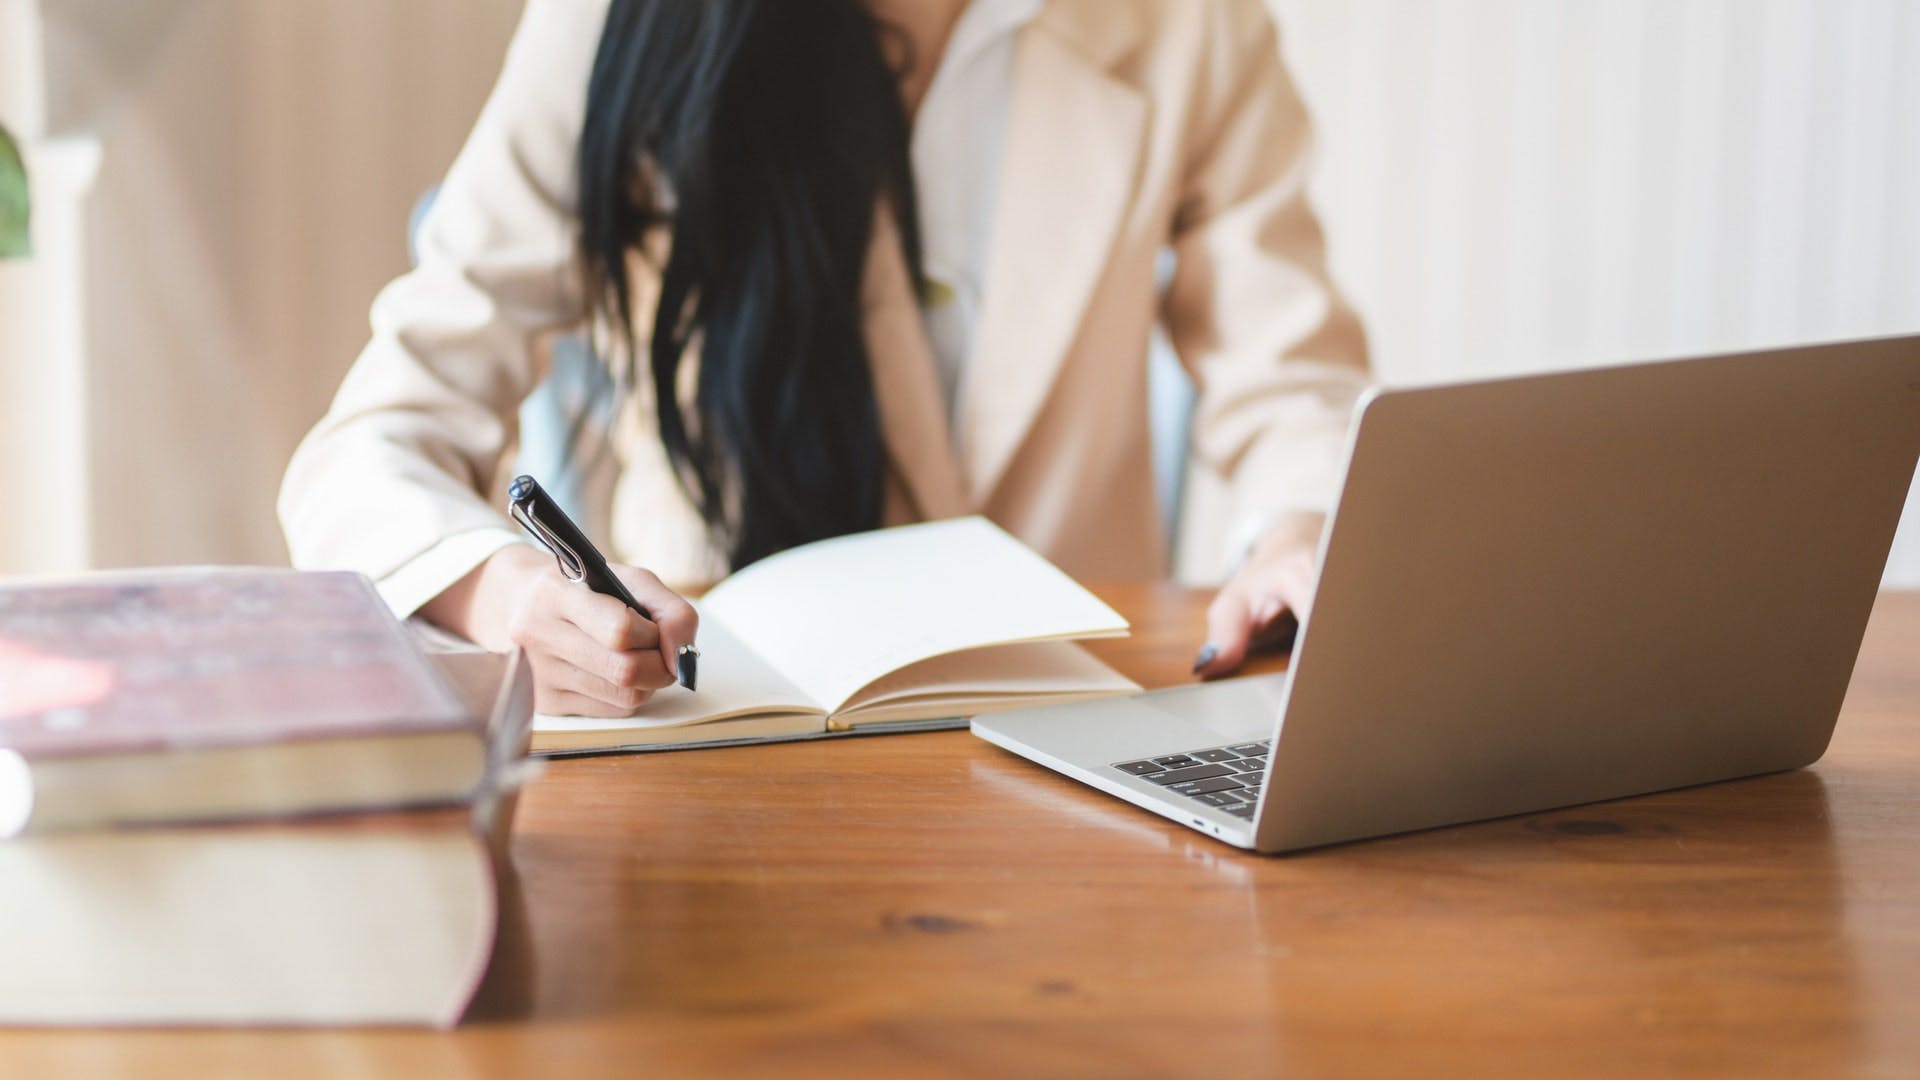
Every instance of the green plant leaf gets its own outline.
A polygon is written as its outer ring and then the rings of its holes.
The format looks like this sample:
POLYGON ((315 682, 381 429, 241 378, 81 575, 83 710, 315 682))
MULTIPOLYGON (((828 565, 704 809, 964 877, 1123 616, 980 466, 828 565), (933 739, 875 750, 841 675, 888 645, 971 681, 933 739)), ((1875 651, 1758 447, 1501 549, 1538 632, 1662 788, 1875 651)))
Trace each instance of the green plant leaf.
POLYGON ((4 126, 0 126, 0 258, 27 255, 30 248, 28 182, 22 157, 15 142, 4 126))

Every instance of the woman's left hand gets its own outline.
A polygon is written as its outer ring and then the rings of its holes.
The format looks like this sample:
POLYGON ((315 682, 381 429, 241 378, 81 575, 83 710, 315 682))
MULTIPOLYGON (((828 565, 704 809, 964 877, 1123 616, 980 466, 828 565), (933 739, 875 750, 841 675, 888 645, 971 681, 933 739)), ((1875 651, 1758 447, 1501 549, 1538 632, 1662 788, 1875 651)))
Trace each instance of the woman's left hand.
POLYGON ((1317 551, 1326 516, 1315 513, 1299 513, 1281 518, 1262 535, 1233 577, 1222 588, 1208 608, 1208 640, 1194 660, 1193 673, 1205 678, 1225 676, 1239 668, 1249 651, 1287 628, 1289 614, 1297 617, 1309 610, 1318 578, 1317 551))

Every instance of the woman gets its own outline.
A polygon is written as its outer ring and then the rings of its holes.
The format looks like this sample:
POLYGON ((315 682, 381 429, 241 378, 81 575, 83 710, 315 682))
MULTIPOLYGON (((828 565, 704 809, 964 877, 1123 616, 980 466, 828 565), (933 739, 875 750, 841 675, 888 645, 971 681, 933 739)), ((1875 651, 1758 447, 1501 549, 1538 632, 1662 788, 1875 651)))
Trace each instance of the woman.
POLYGON ((696 634, 694 613, 663 581, 695 585, 795 543, 886 524, 983 512, 1081 578, 1158 577, 1167 564, 1149 464, 1146 361, 1150 331, 1161 320, 1198 386, 1193 452, 1223 479, 1240 531, 1222 539, 1222 566, 1237 566, 1214 603, 1196 673, 1232 671, 1257 633, 1310 601, 1314 549, 1366 364, 1359 328, 1326 281, 1319 228, 1304 199, 1307 118, 1281 67, 1271 23, 1257 0, 530 0, 496 88, 421 230, 419 265, 375 301, 372 341, 287 471, 280 511, 296 564, 361 569, 391 602, 493 648, 527 647, 542 712, 627 714, 672 679, 673 655, 696 634), (521 402, 543 374, 548 339, 587 327, 623 387, 617 416, 578 453, 592 509, 587 522, 656 623, 566 582, 501 516, 498 477, 521 402), (1155 259, 1170 247, 1177 267, 1162 296, 1155 259))

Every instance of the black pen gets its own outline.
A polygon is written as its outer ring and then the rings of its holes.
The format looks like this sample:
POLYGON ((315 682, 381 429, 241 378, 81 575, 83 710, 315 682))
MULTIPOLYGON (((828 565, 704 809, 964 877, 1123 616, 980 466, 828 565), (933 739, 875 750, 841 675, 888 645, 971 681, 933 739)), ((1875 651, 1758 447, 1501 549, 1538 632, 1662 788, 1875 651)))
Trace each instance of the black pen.
MULTIPOLYGON (((606 560, 585 535, 530 475, 519 475, 509 486, 509 515, 556 556, 562 574, 570 580, 584 583, 595 592, 616 598, 643 617, 655 622, 652 615, 613 574, 606 560)), ((695 689, 699 651, 693 644, 681 644, 677 651, 676 662, 678 683, 690 691, 695 689)))

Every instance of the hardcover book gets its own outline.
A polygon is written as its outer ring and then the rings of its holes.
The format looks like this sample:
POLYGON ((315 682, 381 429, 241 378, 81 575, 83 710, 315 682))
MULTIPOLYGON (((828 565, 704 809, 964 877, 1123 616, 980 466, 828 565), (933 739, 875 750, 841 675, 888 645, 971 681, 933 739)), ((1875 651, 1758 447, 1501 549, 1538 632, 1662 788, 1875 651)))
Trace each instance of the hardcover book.
POLYGON ((458 1022, 481 986, 504 914, 514 909, 505 854, 515 791, 522 779, 533 684, 523 660, 486 654, 441 660, 473 715, 489 718, 486 775, 464 801, 436 808, 195 824, 30 832, 0 845, 0 1025, 301 1025, 398 1024, 448 1027, 458 1022))
POLYGON ((0 837, 21 829, 225 818, 451 802, 467 796, 482 775, 486 753, 480 721, 453 691, 362 576, 263 569, 191 569, 102 575, 62 582, 0 586, 0 837))

